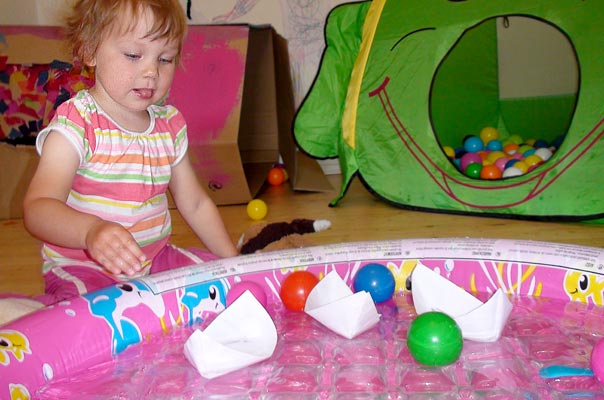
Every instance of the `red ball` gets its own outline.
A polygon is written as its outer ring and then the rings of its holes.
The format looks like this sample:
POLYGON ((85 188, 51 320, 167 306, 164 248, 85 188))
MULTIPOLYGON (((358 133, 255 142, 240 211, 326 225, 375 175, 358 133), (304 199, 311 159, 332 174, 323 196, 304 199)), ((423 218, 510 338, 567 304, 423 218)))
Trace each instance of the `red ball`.
POLYGON ((285 175, 283 169, 279 167, 274 167, 270 169, 267 177, 267 181, 268 181, 270 185, 277 186, 282 184, 285 180, 285 175))
POLYGON ((286 277, 282 284, 280 292, 280 298, 287 309, 294 311, 303 311, 308 296, 319 280, 315 275, 307 271, 295 271, 286 277))

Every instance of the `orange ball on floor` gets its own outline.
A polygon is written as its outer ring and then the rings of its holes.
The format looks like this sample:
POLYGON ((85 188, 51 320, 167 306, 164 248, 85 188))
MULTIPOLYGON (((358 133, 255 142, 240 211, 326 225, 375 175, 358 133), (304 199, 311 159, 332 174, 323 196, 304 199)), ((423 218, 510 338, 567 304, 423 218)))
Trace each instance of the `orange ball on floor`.
POLYGON ((270 169, 267 177, 267 181, 268 181, 270 185, 277 186, 282 184, 285 180, 285 174, 283 169, 279 167, 274 167, 270 169))

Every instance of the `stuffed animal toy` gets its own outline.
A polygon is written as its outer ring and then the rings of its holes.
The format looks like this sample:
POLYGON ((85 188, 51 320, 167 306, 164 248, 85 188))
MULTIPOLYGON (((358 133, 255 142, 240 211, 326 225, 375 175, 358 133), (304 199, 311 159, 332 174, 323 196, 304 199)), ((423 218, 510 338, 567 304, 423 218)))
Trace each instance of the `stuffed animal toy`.
POLYGON ((322 231, 331 228, 331 222, 327 220, 295 219, 290 222, 276 222, 272 223, 260 222, 253 225, 244 232, 240 238, 237 246, 241 254, 247 254, 291 248, 307 247, 311 244, 301 235, 322 231))

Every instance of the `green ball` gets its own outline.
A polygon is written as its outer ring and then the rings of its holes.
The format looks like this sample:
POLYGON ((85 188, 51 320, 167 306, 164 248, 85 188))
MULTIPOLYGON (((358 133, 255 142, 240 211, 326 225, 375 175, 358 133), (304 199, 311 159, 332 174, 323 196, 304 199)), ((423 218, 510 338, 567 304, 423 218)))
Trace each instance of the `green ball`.
POLYGON ((450 364, 454 362, 459 358, 463 345, 463 340, 461 330, 455 321, 447 315, 441 312, 426 312, 416 317, 412 322, 409 329, 407 337, 407 344, 410 352, 413 357, 418 363, 429 366, 442 366, 450 364))
POLYGON ((465 171, 464 171, 466 175, 467 176, 471 178, 478 178, 480 177, 480 173, 482 169, 482 165, 478 163, 472 163, 467 166, 465 171))

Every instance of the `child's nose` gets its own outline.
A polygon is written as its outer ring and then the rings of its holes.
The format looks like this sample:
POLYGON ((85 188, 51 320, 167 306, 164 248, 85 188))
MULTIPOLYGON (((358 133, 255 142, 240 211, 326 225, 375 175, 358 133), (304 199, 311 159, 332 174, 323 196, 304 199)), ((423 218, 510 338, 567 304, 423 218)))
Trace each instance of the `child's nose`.
POLYGON ((155 78, 158 74, 158 62, 154 61, 149 61, 151 62, 146 63, 143 71, 144 77, 151 78, 155 78))

